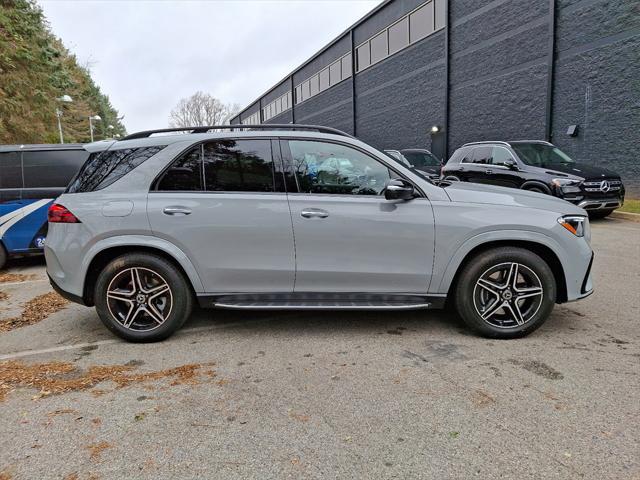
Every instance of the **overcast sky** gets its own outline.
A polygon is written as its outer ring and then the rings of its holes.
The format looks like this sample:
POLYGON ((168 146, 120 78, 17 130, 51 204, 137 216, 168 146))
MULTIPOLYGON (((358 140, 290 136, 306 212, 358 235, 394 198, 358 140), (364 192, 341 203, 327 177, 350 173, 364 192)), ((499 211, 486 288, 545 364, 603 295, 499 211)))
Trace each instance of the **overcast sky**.
POLYGON ((378 4, 382 0, 303 0, 109 1, 39 0, 53 31, 78 58, 81 64, 88 64, 94 79, 122 116, 129 132, 167 126, 169 112, 181 98, 189 96, 199 90, 210 93, 227 103, 239 103, 243 108, 378 4))

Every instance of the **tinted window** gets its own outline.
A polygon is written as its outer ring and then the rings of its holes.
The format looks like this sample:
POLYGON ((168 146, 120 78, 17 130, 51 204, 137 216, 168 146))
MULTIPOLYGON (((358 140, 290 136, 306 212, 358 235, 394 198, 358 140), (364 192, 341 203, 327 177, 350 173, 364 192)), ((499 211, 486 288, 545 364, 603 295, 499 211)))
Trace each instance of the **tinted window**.
POLYGON ((204 147, 204 162, 205 190, 210 191, 240 191, 269 192, 274 191, 274 168, 271 153, 271 140, 218 140, 220 141, 206 143, 204 147))
POLYGON ((403 151, 402 153, 406 158, 414 167, 435 166, 440 166, 440 161, 436 157, 430 154, 423 152, 411 152, 403 151))
POLYGON ((23 184, 22 179, 21 154, 20 152, 9 152, 5 153, 0 153, 0 188, 6 189, 11 188, 22 188, 23 184))
POLYGON ((477 147, 473 149, 472 160, 473 164, 490 164, 492 156, 492 146, 484 146, 482 147, 477 147))
POLYGON ((371 62, 372 64, 385 58, 388 54, 387 32, 386 30, 371 39, 371 62))
POLYGON ((454 164, 458 162, 471 162, 471 155, 472 149, 468 147, 463 147, 456 150, 451 157, 447 162, 448 163, 454 164))
POLYGON ((515 161, 512 155, 509 150, 504 147, 495 146, 497 147, 493 147, 492 156, 492 163, 495 165, 504 165, 508 161, 515 161))
POLYGON ((345 79, 351 76, 352 70, 352 58, 351 54, 346 55, 348 56, 343 57, 341 61, 342 71, 342 79, 345 79))
POLYGON ((23 164, 24 184, 25 188, 65 188, 69 183, 89 156, 88 152, 83 149, 81 150, 62 150, 40 151, 25 151, 23 154, 23 164))
POLYGON ((429 3, 418 9, 410 15, 410 39, 412 43, 430 34, 434 31, 434 15, 433 2, 429 2, 429 3))
POLYGON ((515 150, 519 157, 525 164, 538 167, 545 167, 556 164, 570 164, 574 163, 573 159, 556 147, 551 145, 535 143, 514 143, 511 147, 515 150))
POLYGON ((357 58, 357 70, 361 70, 367 67, 371 64, 371 60, 369 46, 369 42, 367 42, 361 46, 357 48, 356 52, 357 58))
POLYGON ((158 181, 156 186, 156 190, 163 191, 203 191, 202 168, 201 157, 202 145, 193 148, 175 160, 167 170, 162 175, 158 181))
POLYGON ((319 75, 320 89, 322 91, 328 88, 329 88, 330 83, 329 82, 329 69, 327 68, 323 70, 322 70, 319 75))
POLYGON ((389 28, 389 54, 392 54, 400 50, 405 47, 409 44, 409 25, 408 18, 405 18, 400 21, 389 28))
POLYGON ((78 175, 73 181, 67 190, 70 193, 74 193, 87 192, 101 189, 110 185, 131 171, 164 148, 163 146, 148 147, 127 149, 111 150, 91 153, 78 175))
POLYGON ((313 141, 305 141, 291 140, 289 144, 291 152, 293 165, 298 181, 300 191, 306 193, 331 194, 381 195, 387 181, 391 178, 388 168, 373 158, 355 149, 337 144, 313 141))

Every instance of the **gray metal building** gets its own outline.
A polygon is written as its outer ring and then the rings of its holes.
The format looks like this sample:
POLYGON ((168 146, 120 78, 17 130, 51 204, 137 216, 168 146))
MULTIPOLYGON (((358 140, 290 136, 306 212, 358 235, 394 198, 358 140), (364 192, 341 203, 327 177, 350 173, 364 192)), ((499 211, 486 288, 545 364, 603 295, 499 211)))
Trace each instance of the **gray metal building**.
POLYGON ((577 160, 617 170, 623 176, 629 196, 640 197, 640 12, 640 0, 386 0, 237 115, 230 123, 300 123, 326 125, 342 129, 381 149, 424 147, 445 158, 464 142, 484 140, 549 139, 577 160))

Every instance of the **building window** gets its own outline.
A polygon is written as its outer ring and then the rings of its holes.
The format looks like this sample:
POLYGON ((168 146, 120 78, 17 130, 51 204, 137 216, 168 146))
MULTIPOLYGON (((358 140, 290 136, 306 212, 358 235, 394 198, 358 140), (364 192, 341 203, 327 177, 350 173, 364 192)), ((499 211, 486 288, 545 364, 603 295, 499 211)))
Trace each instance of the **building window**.
POLYGON ((409 18, 410 20, 410 39, 411 43, 415 42, 431 34, 434 30, 434 11, 433 2, 429 2, 424 5, 410 14, 409 18))
POLYGON ((446 23, 446 7, 445 0, 435 0, 435 29, 437 30, 444 27, 446 23))
POLYGON ((309 81, 310 83, 310 96, 314 96, 318 94, 320 92, 319 81, 319 77, 316 73, 316 75, 312 76, 309 81))
POLYGON ((390 27, 388 32, 389 38, 389 56, 395 53, 409 45, 409 22, 407 16, 390 27))
POLYGON ((343 80, 350 77, 352 74, 352 58, 351 53, 349 53, 341 59, 341 63, 342 77, 343 80))
POLYGON ((319 84, 320 91, 326 90, 330 86, 329 75, 329 68, 326 68, 320 72, 319 77, 319 84))
POLYGON ((364 69, 371 65, 370 46, 368 41, 356 49, 357 69, 359 71, 364 69))
POLYGON ((371 39, 370 41, 371 55, 371 64, 376 63, 381 60, 387 57, 389 53, 388 50, 388 44, 387 29, 371 39))

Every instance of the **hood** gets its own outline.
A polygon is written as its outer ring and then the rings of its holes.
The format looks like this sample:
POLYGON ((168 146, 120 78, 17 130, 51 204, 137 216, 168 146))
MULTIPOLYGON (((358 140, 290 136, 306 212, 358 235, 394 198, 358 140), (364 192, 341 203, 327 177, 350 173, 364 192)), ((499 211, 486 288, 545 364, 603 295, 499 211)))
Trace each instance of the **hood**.
POLYGON ((556 164, 551 164, 546 167, 537 167, 551 174, 554 172, 558 172, 587 179, 609 178, 613 177, 618 179, 620 175, 610 170, 583 163, 560 163, 556 164))
POLYGON ((584 210, 571 203, 550 195, 511 188, 490 185, 461 182, 456 181, 445 187, 444 188, 451 201, 468 203, 485 204, 531 208, 556 212, 560 214, 572 214, 587 215, 584 210))

